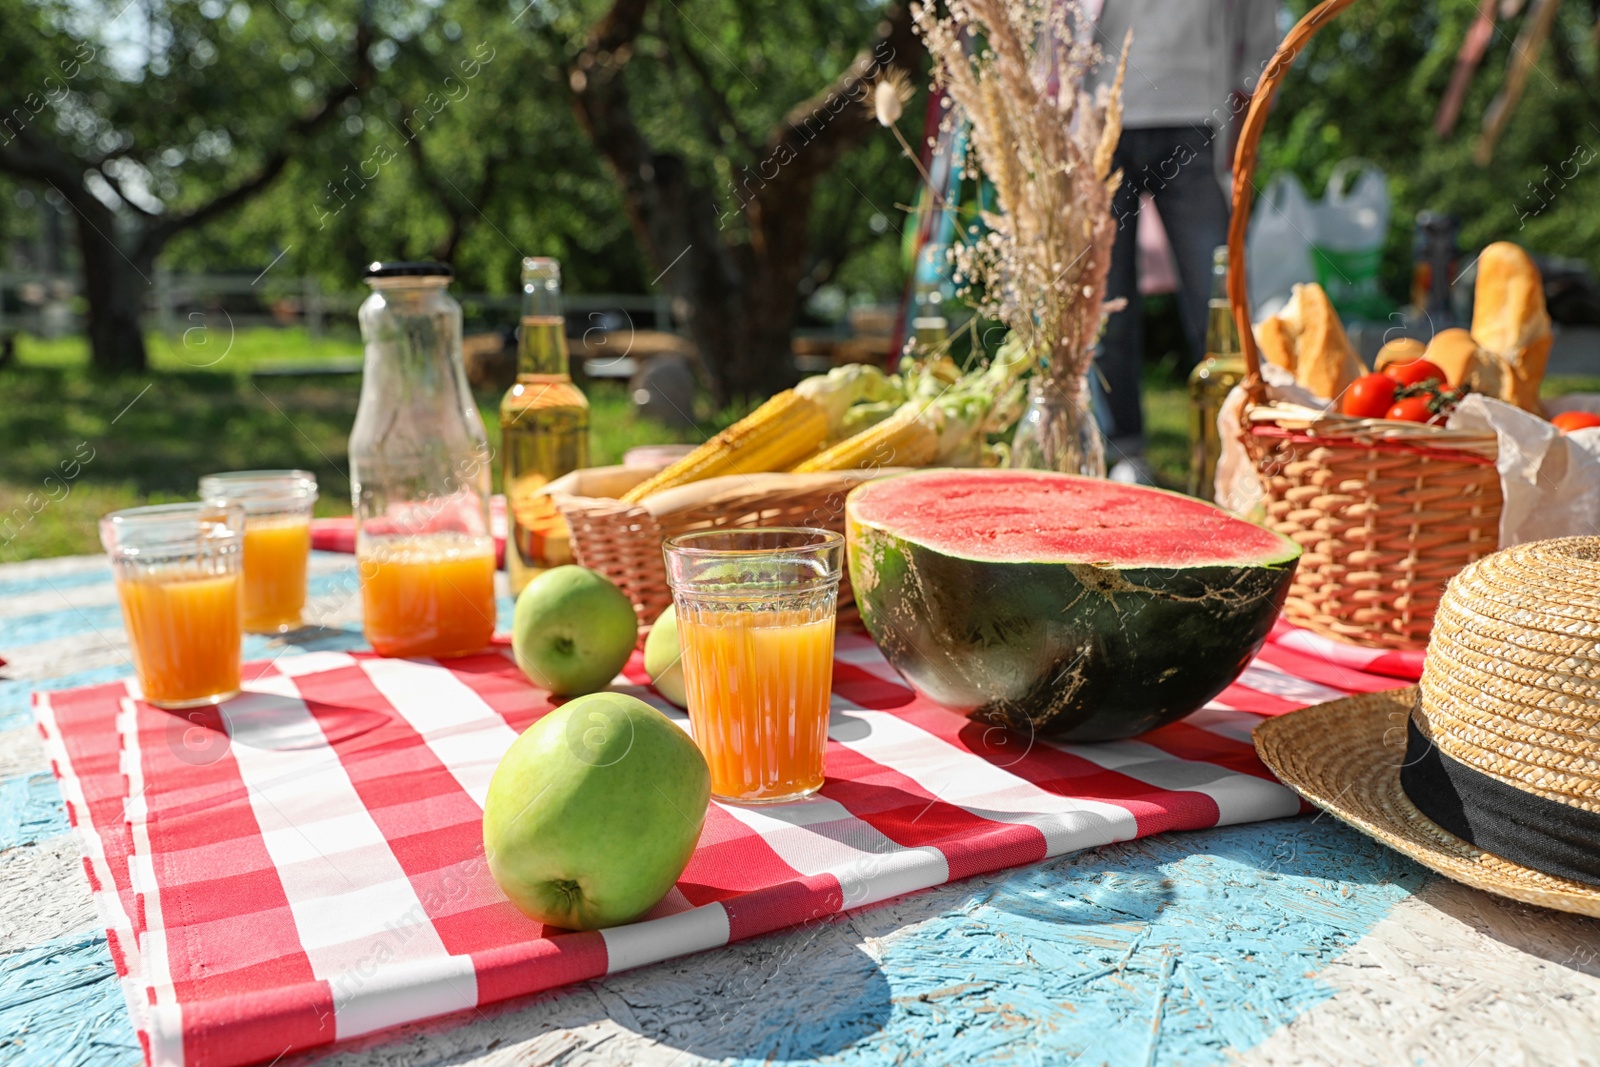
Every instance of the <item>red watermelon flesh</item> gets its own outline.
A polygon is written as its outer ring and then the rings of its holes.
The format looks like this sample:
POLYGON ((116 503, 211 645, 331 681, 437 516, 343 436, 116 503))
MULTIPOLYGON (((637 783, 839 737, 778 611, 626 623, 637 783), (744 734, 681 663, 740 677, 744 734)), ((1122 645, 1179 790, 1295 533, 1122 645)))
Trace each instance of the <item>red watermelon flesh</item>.
POLYGON ((1301 550, 1291 541, 1200 501, 1164 491, 1048 472, 983 470, 927 470, 874 481, 854 489, 845 505, 851 582, 864 623, 890 662, 925 696, 981 721, 1072 742, 1133 737, 1199 709, 1237 677, 1265 639, 1283 603, 1301 550))
POLYGON ((986 471, 938 470, 881 482, 886 491, 860 492, 853 498, 857 520, 894 529, 897 534, 937 550, 975 560, 1096 563, 1138 567, 1179 567, 1257 563, 1298 554, 1293 545, 1271 531, 1238 519, 1212 505, 1178 494, 1106 481, 1024 470, 986 471))

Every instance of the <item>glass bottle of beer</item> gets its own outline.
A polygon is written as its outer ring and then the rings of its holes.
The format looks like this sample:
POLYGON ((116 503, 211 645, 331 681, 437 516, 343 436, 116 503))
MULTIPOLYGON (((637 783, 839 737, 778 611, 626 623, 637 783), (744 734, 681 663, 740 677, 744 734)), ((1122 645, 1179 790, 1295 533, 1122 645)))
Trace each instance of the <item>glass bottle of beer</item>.
POLYGON ((545 569, 573 562, 567 524, 543 489, 551 481, 588 464, 589 403, 571 379, 568 350, 560 296, 560 264, 555 258, 531 257, 523 260, 522 275, 523 305, 519 336, 517 381, 504 396, 500 408, 504 488, 507 504, 506 566, 513 595, 545 569))
POLYGON ((1188 487, 1189 494, 1208 500, 1213 499, 1216 467, 1220 452, 1220 437, 1217 424, 1219 410, 1228 393, 1245 375, 1238 332, 1227 293, 1228 249, 1223 244, 1214 250, 1206 339, 1206 355, 1189 376, 1191 454, 1188 487))

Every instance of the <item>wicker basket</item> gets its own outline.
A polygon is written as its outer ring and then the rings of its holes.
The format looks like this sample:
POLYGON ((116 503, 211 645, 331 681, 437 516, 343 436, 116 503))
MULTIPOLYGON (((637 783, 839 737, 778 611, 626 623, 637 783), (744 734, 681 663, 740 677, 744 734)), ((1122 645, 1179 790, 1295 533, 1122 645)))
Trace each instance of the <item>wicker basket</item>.
POLYGON ((1243 439, 1262 479, 1268 525, 1299 543, 1305 551, 1283 612, 1290 621, 1319 633, 1361 645, 1397 649, 1424 649, 1444 586, 1463 566, 1496 549, 1502 500, 1494 436, 1416 424, 1326 416, 1304 408, 1268 404, 1250 319, 1246 280, 1245 244, 1259 141, 1277 85, 1314 33, 1355 0, 1326 0, 1310 11, 1287 35, 1260 79, 1240 134, 1234 165, 1228 289, 1246 366, 1243 439))
MULTIPOLYGON (((684 532, 721 527, 806 526, 844 532, 844 497, 859 483, 899 471, 887 469, 798 474, 733 475, 709 479, 654 494, 638 504, 626 504, 616 498, 653 473, 649 470, 608 467, 578 471, 551 484, 548 489, 569 525, 575 561, 605 575, 631 598, 642 624, 648 626, 671 603, 662 551, 663 540, 684 532)), ((839 592, 839 623, 845 626, 856 622, 853 596, 846 576, 839 592)))

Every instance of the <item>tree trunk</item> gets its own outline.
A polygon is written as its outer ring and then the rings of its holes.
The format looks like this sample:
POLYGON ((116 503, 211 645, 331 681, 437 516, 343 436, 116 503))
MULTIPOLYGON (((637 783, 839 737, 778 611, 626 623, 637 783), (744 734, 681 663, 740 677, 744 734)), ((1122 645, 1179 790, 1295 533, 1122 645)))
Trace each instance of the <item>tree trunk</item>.
POLYGON ((77 210, 77 232, 87 306, 87 326, 93 366, 100 371, 112 373, 142 372, 147 369, 147 355, 142 332, 142 298, 150 286, 151 264, 137 268, 114 239, 116 220, 112 212, 97 200, 87 196, 73 205, 77 210))
MULTIPOLYGON (((870 91, 869 77, 889 66, 913 69, 922 54, 908 4, 891 5, 871 44, 844 73, 810 99, 796 104, 765 140, 756 158, 741 168, 723 197, 695 178, 681 155, 652 148, 635 120, 624 74, 652 0, 614 0, 567 72, 578 119, 619 180, 625 208, 647 258, 660 273, 653 282, 671 295, 674 311, 698 349, 720 401, 766 396, 793 383, 790 335, 800 307, 799 287, 806 271, 811 213, 817 181, 845 154, 876 132, 876 123, 859 101, 870 91), (748 231, 744 240, 733 240, 724 232, 731 225, 748 231)), ((730 113, 725 100, 720 100, 719 114, 730 113)))

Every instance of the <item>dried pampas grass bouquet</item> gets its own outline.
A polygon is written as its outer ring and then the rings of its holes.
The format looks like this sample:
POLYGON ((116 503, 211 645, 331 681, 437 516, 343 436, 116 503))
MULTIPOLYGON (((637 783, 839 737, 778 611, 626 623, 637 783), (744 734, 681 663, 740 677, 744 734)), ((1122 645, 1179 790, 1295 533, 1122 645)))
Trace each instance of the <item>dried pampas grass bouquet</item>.
MULTIPOLYGON (((934 85, 945 90, 957 109, 946 121, 968 121, 970 153, 994 190, 996 210, 986 211, 951 250, 963 291, 981 314, 998 320, 1032 349, 1051 388, 1086 412, 1086 383, 1095 344, 1109 310, 1104 291, 1117 226, 1111 205, 1122 175, 1112 172, 1112 159, 1121 130, 1121 92, 1128 48, 1125 40, 1114 81, 1094 96, 1084 87, 1101 58, 1088 16, 1072 0, 947 0, 942 16, 931 3, 914 7, 917 28, 934 60, 934 85)), ((1067 428, 1093 438, 1087 447, 1102 448, 1093 426, 1067 428)), ((1026 465, 1061 468, 1061 461, 1048 459, 1026 465)), ((1013 453, 1014 466, 1025 459, 1013 453)))

